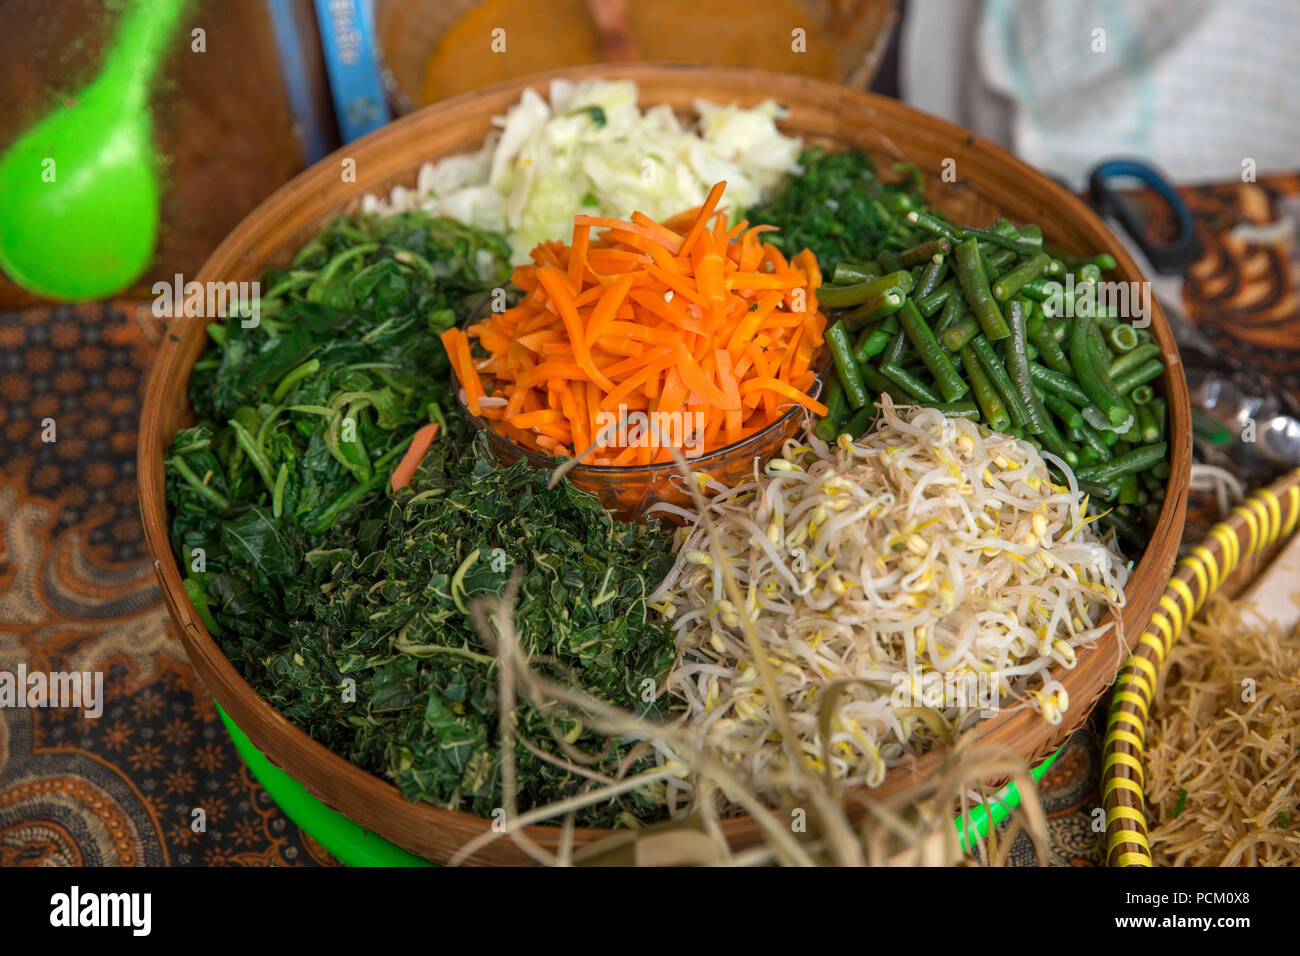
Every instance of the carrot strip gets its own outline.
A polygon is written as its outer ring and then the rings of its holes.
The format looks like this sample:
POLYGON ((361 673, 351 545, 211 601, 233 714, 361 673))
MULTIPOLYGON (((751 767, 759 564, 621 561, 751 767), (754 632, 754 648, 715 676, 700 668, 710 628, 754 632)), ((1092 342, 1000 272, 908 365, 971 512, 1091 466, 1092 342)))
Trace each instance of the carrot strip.
POLYGON ((684 254, 689 254, 695 243, 703 232, 706 224, 716 208, 726 187, 726 181, 721 181, 714 185, 682 242, 678 251, 684 254))
POLYGON ((561 421, 564 416, 560 410, 552 408, 546 408, 535 411, 523 413, 513 417, 512 424, 519 428, 531 428, 538 425, 555 423, 561 421))
POLYGON ((731 221, 720 203, 726 183, 717 183, 702 206, 659 223, 639 211, 628 220, 576 215, 571 242, 546 241, 531 250, 532 263, 516 268, 511 280, 526 294, 517 306, 443 335, 443 343, 472 412, 491 419, 491 427, 523 446, 553 454, 576 454, 592 448, 585 462, 625 465, 671 460, 668 451, 649 441, 620 449, 616 435, 600 435, 606 413, 653 410, 688 416, 706 452, 742 439, 773 422, 791 402, 825 411, 808 393, 816 385, 814 368, 827 323, 815 300, 822 278, 814 256, 804 249, 789 259, 761 237, 773 227, 731 221), (506 403, 484 408, 481 401, 489 390, 506 403), (486 357, 475 360, 469 346, 472 340, 486 357))
POLYGON ((567 271, 568 278, 575 288, 581 288, 583 275, 585 269, 590 237, 590 226, 575 223, 573 233, 573 240, 569 255, 567 271))
POLYGON ((585 345, 589 348, 602 333, 602 328, 613 320, 614 315, 627 297, 632 285, 633 277, 629 274, 624 274, 602 294, 589 319, 585 334, 585 345))
POLYGON ((740 389, 742 396, 759 390, 773 392, 785 398, 792 400, 822 416, 828 414, 826 406, 804 394, 788 383, 775 378, 767 377, 758 377, 741 384, 740 389))
POLYGON ((663 227, 649 228, 641 224, 610 218, 579 215, 574 217, 575 225, 602 227, 635 235, 661 245, 676 255, 680 248, 681 238, 671 231, 663 227))
POLYGON ((717 407, 726 407, 728 400, 719 388, 711 382, 693 356, 679 344, 677 357, 679 370, 685 384, 689 390, 717 407))
POLYGON ((426 453, 438 435, 440 427, 438 423, 431 423, 417 430, 401 460, 394 469, 390 481, 391 489, 395 492, 409 485, 426 453))
POLYGON ((477 371, 474 366, 466 335, 458 329, 452 328, 443 333, 441 338, 457 377, 466 393, 466 405, 472 415, 478 416, 482 410, 478 400, 486 395, 477 371))

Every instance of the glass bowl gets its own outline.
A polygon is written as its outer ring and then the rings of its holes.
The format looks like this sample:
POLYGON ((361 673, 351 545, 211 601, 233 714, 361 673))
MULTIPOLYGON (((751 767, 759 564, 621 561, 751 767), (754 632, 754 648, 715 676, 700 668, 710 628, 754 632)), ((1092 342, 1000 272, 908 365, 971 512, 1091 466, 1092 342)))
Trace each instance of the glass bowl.
MULTIPOLYGON (((645 465, 610 466, 577 464, 564 475, 575 486, 596 496, 603 506, 623 520, 640 520, 652 506, 662 503, 693 508, 685 478, 674 461, 645 465)), ((755 458, 762 464, 778 454, 786 440, 796 435, 812 412, 796 403, 777 419, 749 436, 687 460, 693 473, 704 475, 731 486, 752 477, 755 458)), ((524 457, 536 468, 552 470, 564 460, 528 449, 493 428, 490 421, 471 414, 462 404, 462 409, 479 430, 485 431, 492 453, 502 465, 507 467, 524 457)), ((813 399, 820 398, 831 366, 827 358, 819 363, 816 379, 808 392, 813 399)))

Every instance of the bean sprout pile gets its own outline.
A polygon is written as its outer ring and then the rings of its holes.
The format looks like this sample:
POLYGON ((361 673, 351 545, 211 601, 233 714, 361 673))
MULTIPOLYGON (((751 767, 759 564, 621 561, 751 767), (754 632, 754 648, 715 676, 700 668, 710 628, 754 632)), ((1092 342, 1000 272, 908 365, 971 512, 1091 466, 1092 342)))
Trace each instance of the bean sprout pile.
MULTIPOLYGON (((1042 454, 1026 442, 926 408, 896 410, 886 397, 876 429, 855 442, 843 434, 835 444, 790 442, 753 480, 729 489, 714 485, 705 512, 684 529, 675 565, 651 599, 675 626, 681 653, 666 688, 686 701, 684 722, 735 765, 756 773, 778 766, 784 745, 742 626, 742 615, 750 614, 803 758, 812 767, 854 785, 879 786, 887 769, 950 739, 996 708, 1031 706, 1055 724, 1069 708, 1068 694, 1050 670, 1076 666, 1078 649, 1093 646, 1112 626, 1105 611, 1122 606, 1129 565, 1116 549, 1096 539, 1084 496, 1063 461, 1052 459, 1067 484, 1055 483, 1042 454), (733 575, 745 607, 727 598, 723 562, 733 575)), ((684 780, 669 802, 691 792, 684 780)))

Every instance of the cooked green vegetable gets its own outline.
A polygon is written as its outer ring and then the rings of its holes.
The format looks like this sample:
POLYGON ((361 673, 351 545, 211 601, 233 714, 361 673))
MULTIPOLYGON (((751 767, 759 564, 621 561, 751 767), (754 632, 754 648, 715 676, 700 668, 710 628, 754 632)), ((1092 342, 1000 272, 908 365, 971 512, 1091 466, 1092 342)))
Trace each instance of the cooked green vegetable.
POLYGON ((904 291, 899 287, 888 290, 845 313, 841 318, 842 322, 851 329, 856 330, 862 327, 898 311, 906 300, 904 291))
POLYGON ((990 340, 997 340, 1007 337, 1010 333, 991 291, 981 263, 977 242, 973 237, 958 244, 955 251, 957 262, 957 276, 963 292, 986 337, 990 340))
POLYGON ((897 271, 875 278, 845 286, 824 285, 817 292, 818 303, 829 308, 845 308, 862 304, 880 295, 896 289, 906 294, 913 289, 914 280, 908 271, 897 271))
POLYGON ((1024 429, 1030 424, 1029 411, 1012 381, 1003 362, 987 338, 979 334, 968 345, 978 358, 986 374, 1001 397, 1014 426, 1024 429))
POLYGON ((928 404, 937 404, 941 402, 941 398, 918 378, 900 366, 894 363, 884 363, 879 368, 880 373, 893 382, 906 394, 913 400, 928 404))
POLYGON ((1090 330, 1095 328, 1091 319, 1085 316, 1076 316, 1071 327, 1070 340, 1070 359, 1079 385, 1089 398, 1114 425, 1120 425, 1127 420, 1129 414, 1111 384, 1102 377, 1098 354, 1090 338, 1090 330))
MULTIPOLYGON (((789 185, 765 202, 750 209, 746 217, 753 223, 776 224, 781 230, 764 238, 777 246, 788 257, 807 247, 814 253, 826 274, 832 274, 835 262, 860 262, 878 255, 874 248, 906 224, 902 216, 889 210, 922 205, 921 197, 906 184, 882 184, 869 155, 859 152, 829 153, 817 148, 804 151, 798 162, 806 172, 790 180, 789 185), (868 257, 861 254, 867 249, 873 250, 868 257)), ((900 251, 915 244, 909 242, 897 247, 900 251)))
POLYGON ((844 325, 839 322, 826 329, 825 338, 830 350, 848 406, 853 409, 861 408, 867 401, 867 393, 852 353, 852 348, 848 340, 844 325))
POLYGON ((969 386, 962 380, 945 352, 940 346, 932 331, 913 303, 909 299, 898 313, 899 322, 940 389, 945 403, 955 402, 969 391, 969 386))
MULTIPOLYGON (((509 248, 501 237, 418 212, 385 219, 363 216, 336 220, 306 246, 288 268, 267 274, 257 327, 244 329, 236 318, 211 326, 214 345, 194 369, 190 392, 198 423, 178 433, 166 458, 172 542, 193 604, 223 650, 261 695, 312 736, 362 767, 393 780, 406 796, 487 815, 499 804, 497 676, 467 612, 475 595, 499 592, 516 568, 522 577, 516 618, 522 637, 557 677, 566 675, 603 698, 643 709, 644 681, 659 682, 674 657, 671 635, 646 613, 644 599, 671 560, 668 535, 656 527, 618 524, 590 497, 522 463, 500 470, 469 439, 471 428, 453 399, 453 378, 438 333, 489 308, 494 289, 507 284, 509 248), (388 489, 392 472, 417 428, 436 420, 442 430, 408 487, 395 495, 388 489)), ((543 802, 570 794, 583 780, 571 771, 538 758, 521 745, 516 755, 527 799, 543 802)), ((660 815, 653 793, 637 792, 587 812, 584 822, 606 826, 660 815)), ((593 768, 612 775, 625 754, 568 720, 554 728, 578 745, 598 747, 593 768)), ((543 716, 521 707, 516 714, 518 734, 542 752, 561 753, 543 716)))
POLYGON ((1051 259, 1045 254, 1040 252, 1035 254, 999 278, 992 286, 993 295, 998 301, 1005 302, 1015 296, 1024 285, 1031 280, 1044 274, 1051 259))
MULTIPOLYGON (((881 185, 865 155, 807 152, 802 161, 807 170, 767 204, 750 210, 749 220, 778 225, 787 255, 807 244, 836 282, 819 290, 819 302, 828 309, 856 307, 838 318, 856 336, 851 356, 841 355, 835 369, 848 397, 869 404, 884 391, 901 400, 971 412, 953 401, 972 394, 982 423, 1027 439, 1072 466, 1104 464, 1117 456, 1109 449, 1122 441, 1133 445, 1164 433, 1155 406, 1139 415, 1138 408, 1152 402, 1149 383, 1163 372, 1160 350, 1148 333, 1090 305, 1104 271, 1117 267, 1113 256, 1082 257, 1044 242, 1041 228, 1000 219, 982 229, 952 223, 925 203, 915 170, 904 184, 881 185), (864 185, 865 202, 843 204, 843 188, 855 175, 864 185)), ((1133 517, 1137 527, 1154 521, 1160 499, 1143 495, 1149 467, 1139 477, 1133 517)), ((1122 482, 1091 482, 1095 498, 1111 502, 1121 492, 1122 482)), ((829 434, 843 423, 837 419, 822 430, 829 434)), ((1122 489, 1126 500, 1133 497, 1133 484, 1122 489)))
POLYGON ((957 351, 970 342, 973 338, 981 333, 981 329, 977 320, 973 316, 967 315, 957 321, 954 325, 944 332, 943 339, 943 346, 950 351, 957 351))
MULTIPOLYGON (((476 631, 468 607, 478 595, 500 595, 513 571, 522 573, 515 628, 542 671, 571 680, 605 701, 662 718, 646 689, 659 687, 676 655, 675 643, 659 615, 649 612, 645 600, 672 563, 670 537, 656 526, 615 522, 593 497, 564 482, 547 490, 548 474, 520 461, 508 468, 499 467, 480 436, 471 451, 450 442, 435 442, 410 487, 397 495, 384 516, 363 521, 346 542, 337 538, 308 555, 305 571, 315 589, 309 619, 298 622, 288 646, 273 650, 260 663, 270 683, 264 692, 288 717, 310 723, 314 735, 366 768, 392 778, 406 796, 487 816, 500 804, 497 687, 493 656, 476 631), (357 682, 357 705, 344 702, 336 690, 348 676, 357 682)), ((564 739, 600 758, 589 769, 614 777, 627 748, 584 731, 577 718, 549 716, 523 705, 515 709, 515 732, 538 749, 566 760, 547 724, 556 719, 564 739)), ((583 783, 583 776, 539 758, 520 745, 515 756, 525 803, 533 806, 561 799, 583 783)), ((653 792, 636 792, 582 815, 588 825, 616 826, 625 811, 640 821, 663 815, 653 792)), ((646 770, 654 761, 646 756, 633 770, 646 770)))
POLYGON ((1026 410, 1026 431, 1031 434, 1041 434, 1052 427, 1032 380, 1029 367, 1029 344, 1026 330, 1027 318, 1031 305, 1029 300, 1016 296, 1006 301, 1003 311, 1011 331, 1011 336, 1006 340, 1003 355, 1005 366, 1010 379, 1026 410))

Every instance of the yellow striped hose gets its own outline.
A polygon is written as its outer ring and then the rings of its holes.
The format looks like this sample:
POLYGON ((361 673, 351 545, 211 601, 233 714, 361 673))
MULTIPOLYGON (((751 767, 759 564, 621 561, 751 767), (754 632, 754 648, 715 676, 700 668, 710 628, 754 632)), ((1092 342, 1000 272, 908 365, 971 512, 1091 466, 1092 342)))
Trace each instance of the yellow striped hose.
POLYGON ((1300 468, 1266 488, 1253 493, 1226 519, 1213 527, 1206 539, 1181 560, 1147 628, 1123 666, 1113 691, 1104 743, 1102 790, 1107 832, 1107 866, 1152 866, 1145 814, 1143 760, 1148 711, 1156 689, 1160 667, 1187 624, 1240 563, 1292 534, 1300 520, 1300 468))

